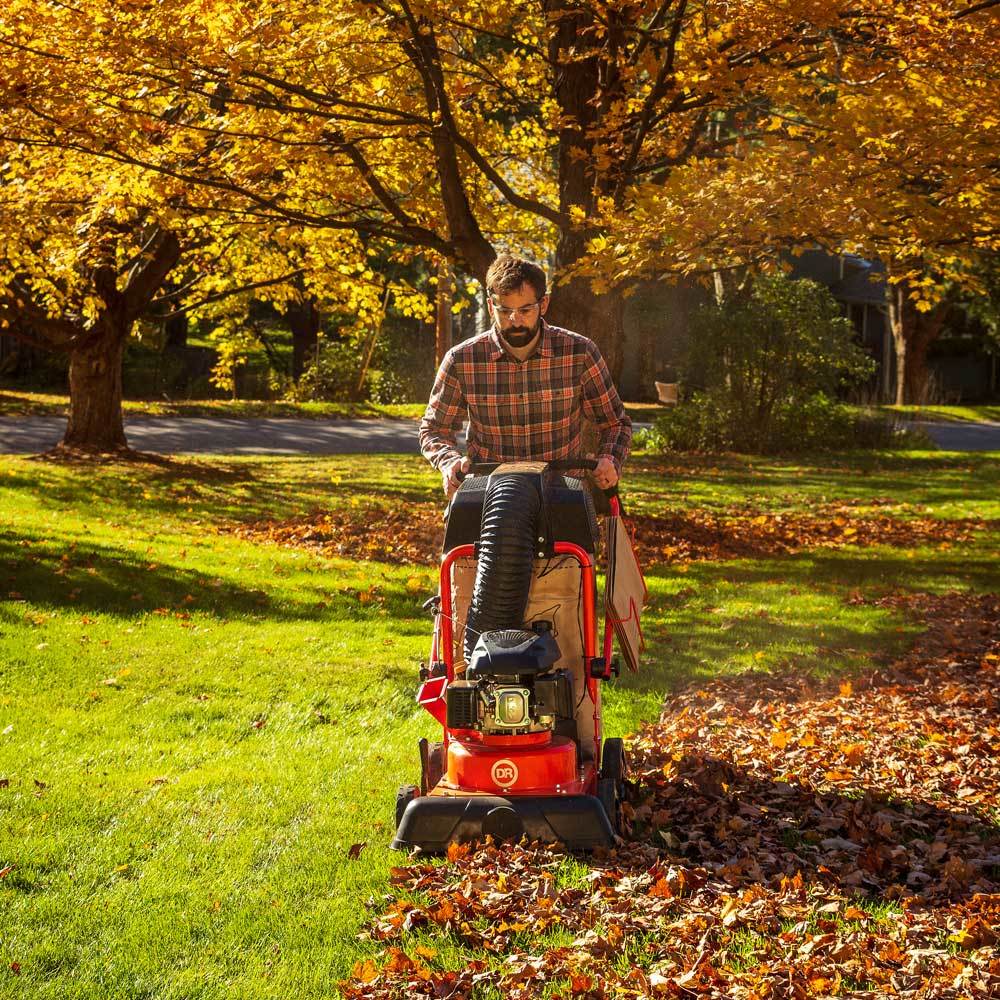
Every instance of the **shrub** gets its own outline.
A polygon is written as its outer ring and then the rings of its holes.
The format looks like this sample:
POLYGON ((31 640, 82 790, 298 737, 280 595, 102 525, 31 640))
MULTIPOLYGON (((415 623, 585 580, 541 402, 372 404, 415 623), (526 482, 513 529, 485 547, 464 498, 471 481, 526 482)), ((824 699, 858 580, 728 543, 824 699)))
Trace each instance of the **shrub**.
POLYGON ((892 417, 873 412, 860 412, 821 393, 794 406, 785 404, 777 408, 765 447, 750 449, 745 446, 746 437, 738 432, 733 413, 711 394, 695 393, 691 400, 660 415, 652 428, 636 441, 637 446, 659 451, 749 451, 794 453, 830 449, 863 448, 934 447, 925 436, 906 431, 892 417))
POLYGON ((851 439, 855 420, 850 411, 834 399, 837 393, 870 377, 875 363, 854 340, 854 329, 828 291, 815 282, 763 275, 754 280, 749 295, 738 301, 704 309, 695 315, 684 382, 696 388, 690 399, 661 417, 655 430, 663 447, 687 450, 788 451, 840 445, 851 439))
POLYGON ((357 387, 361 364, 359 348, 355 344, 344 341, 324 343, 314 363, 307 368, 300 378, 294 394, 298 401, 334 401, 367 400, 370 395, 373 372, 369 370, 360 394, 357 387))

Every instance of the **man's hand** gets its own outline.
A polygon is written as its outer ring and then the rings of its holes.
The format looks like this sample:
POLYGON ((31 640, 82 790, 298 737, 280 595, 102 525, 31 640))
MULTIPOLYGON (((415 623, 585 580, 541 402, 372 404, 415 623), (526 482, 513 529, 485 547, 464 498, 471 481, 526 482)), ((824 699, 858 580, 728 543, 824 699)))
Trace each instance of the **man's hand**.
POLYGON ((598 460, 597 465, 592 474, 595 482, 601 489, 610 489, 619 481, 619 475, 614 463, 610 457, 606 456, 601 456, 598 460))
POLYGON ((471 460, 467 457, 456 460, 442 469, 442 474, 443 488, 446 498, 450 500, 459 487, 461 481, 459 473, 468 473, 471 468, 471 460))

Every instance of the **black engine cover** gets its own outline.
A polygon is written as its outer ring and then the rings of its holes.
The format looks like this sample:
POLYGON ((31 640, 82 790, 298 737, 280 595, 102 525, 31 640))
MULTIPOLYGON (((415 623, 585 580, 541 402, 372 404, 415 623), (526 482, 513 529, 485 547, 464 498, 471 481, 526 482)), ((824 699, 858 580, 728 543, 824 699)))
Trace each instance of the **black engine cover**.
POLYGON ((465 675, 469 680, 487 677, 535 676, 546 673, 561 656, 560 648, 549 630, 539 633, 517 629, 507 629, 482 633, 475 646, 465 675))

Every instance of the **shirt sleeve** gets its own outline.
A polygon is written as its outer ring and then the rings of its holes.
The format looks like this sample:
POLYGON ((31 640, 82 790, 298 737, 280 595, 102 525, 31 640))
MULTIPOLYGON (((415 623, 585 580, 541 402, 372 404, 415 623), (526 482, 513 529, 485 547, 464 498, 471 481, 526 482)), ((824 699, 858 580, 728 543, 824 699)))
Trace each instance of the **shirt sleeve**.
POLYGON ((453 461, 462 457, 457 445, 457 436, 467 415, 468 409, 461 383, 456 374, 453 356, 450 351, 444 358, 437 374, 425 412, 420 422, 419 443, 422 454, 434 468, 440 470, 453 461))
POLYGON ((625 411, 606 364, 596 345, 591 344, 587 354, 582 380, 582 396, 584 413, 590 421, 596 425, 600 433, 600 454, 611 457, 619 473, 629 454, 632 436, 631 420, 625 411))

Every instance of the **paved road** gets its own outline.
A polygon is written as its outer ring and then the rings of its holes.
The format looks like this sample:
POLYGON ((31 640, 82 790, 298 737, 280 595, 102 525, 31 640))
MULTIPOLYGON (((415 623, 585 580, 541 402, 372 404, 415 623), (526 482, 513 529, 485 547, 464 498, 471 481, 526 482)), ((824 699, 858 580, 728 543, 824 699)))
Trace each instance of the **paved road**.
MULTIPOLYGON (((382 419, 354 420, 315 420, 284 418, 235 419, 225 418, 163 417, 126 420, 126 431, 129 442, 136 450, 164 453, 267 454, 280 455, 354 453, 418 453, 416 421, 382 419)), ((66 420, 60 417, 26 417, 22 418, 0 418, 0 453, 36 453, 45 450, 60 441, 66 420)), ((1000 423, 962 423, 925 422, 915 425, 925 430, 938 445, 947 450, 967 451, 1000 450, 1000 423)))
POLYGON ((951 451, 1000 451, 1000 422, 967 423, 963 422, 912 422, 913 428, 925 431, 941 449, 951 451))
MULTIPOLYGON (((234 419, 226 418, 164 417, 125 420, 128 443, 137 450, 158 453, 270 454, 276 455, 379 452, 386 453, 418 453, 416 421, 382 419, 354 420, 320 420, 281 418, 234 419)), ((27 417, 23 418, 0 418, 0 453, 35 453, 46 450, 61 439, 67 421, 61 417, 27 417)))

